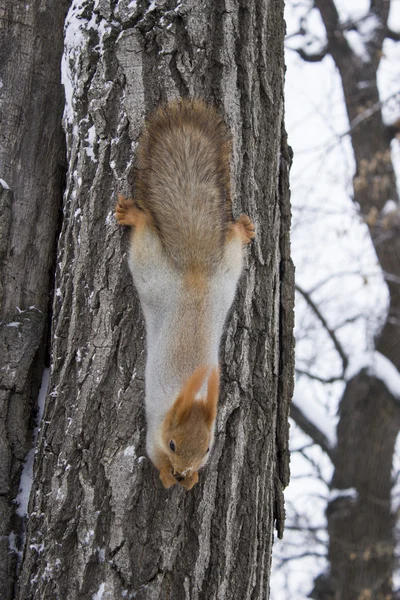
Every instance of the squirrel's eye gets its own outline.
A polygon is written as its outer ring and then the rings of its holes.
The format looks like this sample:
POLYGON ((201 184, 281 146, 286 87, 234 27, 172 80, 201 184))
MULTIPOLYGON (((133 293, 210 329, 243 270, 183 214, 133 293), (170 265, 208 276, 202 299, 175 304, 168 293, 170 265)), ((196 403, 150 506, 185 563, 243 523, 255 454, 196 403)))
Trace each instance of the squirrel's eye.
POLYGON ((175 444, 173 440, 171 440, 169 444, 170 448, 174 453, 176 449, 175 447, 175 444))
POLYGON ((208 446, 206 453, 208 453, 210 449, 208 446))

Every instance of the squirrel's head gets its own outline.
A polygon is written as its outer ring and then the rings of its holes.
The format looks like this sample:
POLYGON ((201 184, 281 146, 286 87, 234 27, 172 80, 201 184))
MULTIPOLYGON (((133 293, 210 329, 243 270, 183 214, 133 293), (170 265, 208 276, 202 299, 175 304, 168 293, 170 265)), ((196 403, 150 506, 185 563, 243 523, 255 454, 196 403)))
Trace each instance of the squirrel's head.
POLYGON ((184 484, 184 479, 190 476, 206 463, 213 441, 213 427, 217 412, 217 407, 219 388, 219 368, 213 368, 208 378, 206 395, 202 397, 198 395, 209 371, 209 367, 199 367, 189 378, 165 418, 162 427, 162 444, 171 464, 173 474, 178 482, 184 484))

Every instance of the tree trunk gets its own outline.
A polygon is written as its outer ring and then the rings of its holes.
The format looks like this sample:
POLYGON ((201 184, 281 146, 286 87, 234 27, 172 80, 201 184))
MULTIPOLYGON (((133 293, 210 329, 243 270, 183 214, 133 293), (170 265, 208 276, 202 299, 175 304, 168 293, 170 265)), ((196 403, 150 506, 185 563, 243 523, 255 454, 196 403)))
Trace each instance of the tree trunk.
POLYGON ((63 93, 59 73, 62 50, 62 30, 67 7, 67 1, 56 2, 50 9, 39 0, 27 3, 0 0, 0 115, 1 133, 0 156, 0 289, 0 359, 2 364, 0 386, 0 597, 5 600, 12 598, 16 574, 17 551, 21 549, 22 519, 16 515, 13 502, 18 492, 22 464, 32 442, 32 430, 40 381, 45 357, 49 318, 49 301, 55 258, 55 248, 66 168, 64 135, 62 129, 63 93))
POLYGON ((68 46, 71 72, 74 83, 73 110, 66 125, 69 168, 62 229, 58 249, 52 347, 52 372, 39 443, 18 599, 117 599, 268 599, 274 520, 281 535, 283 524, 282 488, 288 483, 288 411, 293 379, 293 269, 289 252, 290 205, 288 191, 289 156, 283 125, 283 0, 180 2, 158 0, 145 9, 142 3, 84 0, 78 10, 74 2, 67 21, 79 19, 81 34, 75 34, 75 46, 68 46), (198 96, 220 108, 233 134, 232 177, 235 215, 245 212, 255 221, 257 232, 221 346, 222 381, 214 449, 198 485, 189 492, 177 487, 164 491, 153 466, 145 456, 144 379, 145 342, 142 315, 126 262, 127 234, 117 227, 113 215, 117 191, 133 196, 134 149, 145 118, 159 103, 180 95, 198 96))

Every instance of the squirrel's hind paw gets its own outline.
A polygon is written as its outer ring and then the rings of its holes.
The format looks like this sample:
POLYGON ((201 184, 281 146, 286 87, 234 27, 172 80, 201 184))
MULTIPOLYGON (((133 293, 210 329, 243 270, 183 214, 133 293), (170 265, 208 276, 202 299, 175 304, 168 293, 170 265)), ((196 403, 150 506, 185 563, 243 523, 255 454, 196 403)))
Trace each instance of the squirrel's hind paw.
POLYGON ((141 222, 143 225, 146 218, 145 213, 136 207, 134 201, 126 198, 120 194, 118 196, 118 202, 116 206, 115 213, 116 218, 119 225, 134 226, 138 226, 141 222))
POLYGON ((240 237, 243 244, 248 244, 255 236, 255 228, 253 223, 250 218, 246 214, 242 214, 238 220, 234 223, 233 227, 237 233, 240 237))

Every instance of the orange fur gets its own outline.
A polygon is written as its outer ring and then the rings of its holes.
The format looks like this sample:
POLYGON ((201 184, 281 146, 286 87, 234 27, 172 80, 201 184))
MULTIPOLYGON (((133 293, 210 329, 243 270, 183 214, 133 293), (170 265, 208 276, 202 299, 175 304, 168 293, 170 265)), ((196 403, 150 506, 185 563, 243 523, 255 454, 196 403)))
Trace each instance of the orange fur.
POLYGON ((238 235, 243 244, 248 244, 255 236, 255 230, 254 225, 250 218, 246 215, 242 214, 238 220, 230 226, 228 232, 227 237, 228 241, 234 237, 238 235))
POLYGON ((186 420, 192 408, 195 396, 201 387, 206 375, 208 368, 204 366, 202 366, 195 370, 195 371, 186 383, 181 391, 181 392, 169 412, 170 418, 174 424, 178 425, 186 420))
POLYGON ((197 268, 192 268, 186 272, 185 277, 185 284, 188 290, 192 291, 195 290, 199 294, 204 295, 207 290, 207 278, 204 273, 204 272, 197 268))
POLYGON ((132 226, 138 231, 144 229, 150 222, 150 216, 136 206, 133 200, 125 198, 122 194, 118 194, 118 202, 116 206, 116 210, 115 215, 119 225, 132 226))
POLYGON ((206 423, 209 428, 211 428, 215 420, 217 413, 217 407, 219 392, 219 370, 214 368, 211 372, 208 382, 207 397, 204 402, 204 414, 206 423))
POLYGON ((211 442, 212 431, 217 412, 217 407, 219 387, 219 371, 215 367, 211 372, 208 380, 207 395, 202 399, 195 399, 205 379, 209 368, 202 366, 195 370, 184 386, 174 404, 166 415, 162 427, 162 436, 165 452, 157 458, 157 466, 160 471, 160 478, 166 489, 175 483, 179 483, 186 489, 190 489, 198 480, 198 471, 206 455, 211 442), (171 450, 169 445, 172 440, 175 445, 175 451, 171 450))

